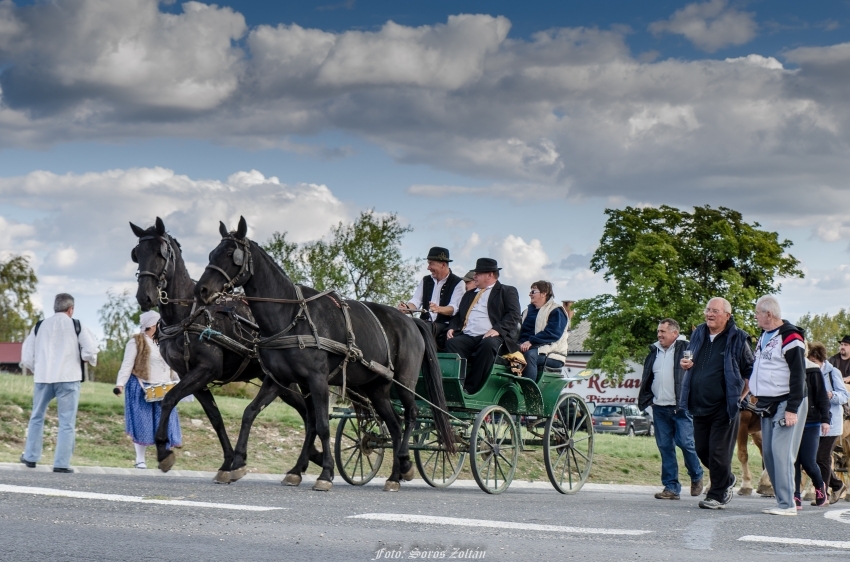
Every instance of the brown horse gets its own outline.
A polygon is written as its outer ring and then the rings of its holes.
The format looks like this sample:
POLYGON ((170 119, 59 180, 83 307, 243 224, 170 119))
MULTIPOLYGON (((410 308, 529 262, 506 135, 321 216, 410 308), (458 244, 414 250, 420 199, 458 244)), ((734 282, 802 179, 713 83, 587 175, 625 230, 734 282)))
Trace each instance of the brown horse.
MULTIPOLYGON (((745 409, 740 411, 740 423, 737 438, 737 457, 742 466, 742 480, 738 494, 749 496, 753 491, 751 473, 748 464, 749 459, 748 450, 748 439, 751 434, 754 443, 763 456, 762 445, 761 418, 751 411, 745 409)), ((774 491, 766 470, 763 468, 756 492, 762 496, 773 497, 774 491)), ((755 397, 749 397, 751 403, 755 403, 755 397)))

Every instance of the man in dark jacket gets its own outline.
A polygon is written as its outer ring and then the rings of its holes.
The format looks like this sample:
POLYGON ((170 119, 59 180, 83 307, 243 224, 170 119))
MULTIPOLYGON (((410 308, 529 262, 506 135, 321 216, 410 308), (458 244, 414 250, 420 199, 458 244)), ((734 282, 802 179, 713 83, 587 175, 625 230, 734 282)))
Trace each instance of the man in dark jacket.
POLYGON ((501 345, 505 345, 506 353, 517 352, 516 332, 521 316, 520 304, 516 288, 501 284, 498 280, 500 270, 495 259, 479 258, 474 270, 477 291, 469 291, 465 293, 460 303, 458 314, 452 317, 447 334, 446 352, 455 353, 468 360, 467 374, 464 386, 468 393, 475 393, 491 370, 501 345))
POLYGON ((691 480, 691 496, 699 496, 703 489, 703 470, 695 451, 693 432, 693 419, 687 411, 679 408, 677 402, 684 372, 680 364, 684 351, 688 346, 688 342, 680 333, 679 325, 672 317, 660 320, 657 331, 658 341, 649 347, 650 352, 645 359, 638 400, 639 409, 644 410, 651 406, 657 446, 661 455, 661 478, 664 490, 654 495, 658 499, 680 500, 681 485, 678 478, 678 463, 675 446, 679 447, 682 451, 686 468, 691 480))
POLYGON ((843 378, 846 383, 850 383, 850 335, 846 335, 839 341, 839 352, 828 359, 829 363, 841 372, 843 378))
POLYGON ((699 502, 700 509, 724 509, 731 500, 736 479, 732 472, 731 463, 739 425, 739 412, 738 403, 745 393, 745 380, 751 375, 754 358, 749 343, 750 335, 737 327, 732 317, 731 304, 725 299, 716 296, 707 303, 704 313, 706 322, 698 326, 692 334, 688 349, 692 354, 692 358, 682 358, 680 365, 685 371, 679 403, 680 408, 688 410, 693 417, 695 446, 698 457, 710 472, 710 486, 705 499, 699 502))
POLYGON ((771 295, 765 295, 758 300, 755 311, 758 324, 763 331, 759 338, 755 355, 755 364, 748 385, 750 392, 758 398, 757 407, 770 408, 771 415, 762 417, 763 461, 774 488, 777 506, 763 509, 764 513, 778 515, 797 515, 794 497, 794 460, 797 456, 805 426, 808 409, 805 357, 805 338, 800 329, 781 318, 781 310, 777 299, 771 295))

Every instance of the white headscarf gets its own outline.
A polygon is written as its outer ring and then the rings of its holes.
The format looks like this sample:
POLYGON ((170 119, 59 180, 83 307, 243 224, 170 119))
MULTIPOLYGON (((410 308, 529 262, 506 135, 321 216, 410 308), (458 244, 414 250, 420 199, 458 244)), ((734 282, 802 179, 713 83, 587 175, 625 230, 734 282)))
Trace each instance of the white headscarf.
POLYGON ((140 331, 143 332, 147 329, 157 324, 160 319, 160 314, 157 312, 152 310, 143 313, 140 317, 140 331))

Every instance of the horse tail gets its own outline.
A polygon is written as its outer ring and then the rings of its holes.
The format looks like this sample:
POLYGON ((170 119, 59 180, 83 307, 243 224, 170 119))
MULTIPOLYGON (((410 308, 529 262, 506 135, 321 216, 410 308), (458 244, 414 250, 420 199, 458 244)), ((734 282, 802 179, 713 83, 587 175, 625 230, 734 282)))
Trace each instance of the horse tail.
POLYGON ((425 352, 422 363, 423 372, 429 399, 432 403, 432 415, 437 433, 446 449, 450 453, 456 452, 451 425, 447 412, 447 407, 442 380, 442 373, 437 355, 436 343, 430 325, 419 319, 413 318, 415 323, 425 343, 425 352))

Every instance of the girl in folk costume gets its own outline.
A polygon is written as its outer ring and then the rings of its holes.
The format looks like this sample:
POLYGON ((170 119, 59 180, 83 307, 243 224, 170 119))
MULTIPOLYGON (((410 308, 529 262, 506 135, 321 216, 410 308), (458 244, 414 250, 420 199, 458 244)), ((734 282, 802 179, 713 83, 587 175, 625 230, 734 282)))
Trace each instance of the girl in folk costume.
MULTIPOLYGON (((120 395, 125 389, 125 416, 126 432, 134 441, 136 456, 135 468, 146 469, 145 458, 145 451, 148 446, 154 445, 154 436, 161 418, 161 402, 147 402, 145 398, 145 387, 155 384, 174 382, 180 380, 166 363, 160 353, 158 344, 152 340, 160 316, 156 311, 149 311, 142 314, 140 320, 140 333, 133 336, 126 345, 124 358, 117 377, 115 394, 120 395)), ((168 432, 169 448, 182 446, 182 434, 176 408, 171 413, 168 423, 168 432)))

